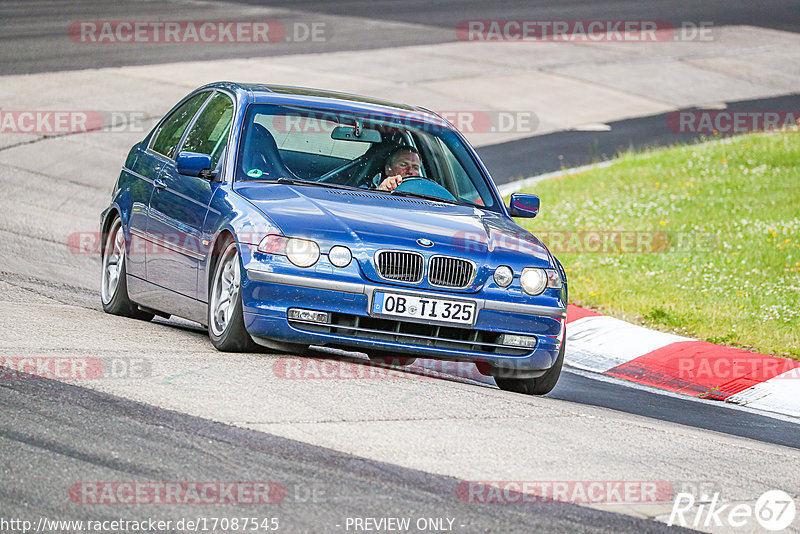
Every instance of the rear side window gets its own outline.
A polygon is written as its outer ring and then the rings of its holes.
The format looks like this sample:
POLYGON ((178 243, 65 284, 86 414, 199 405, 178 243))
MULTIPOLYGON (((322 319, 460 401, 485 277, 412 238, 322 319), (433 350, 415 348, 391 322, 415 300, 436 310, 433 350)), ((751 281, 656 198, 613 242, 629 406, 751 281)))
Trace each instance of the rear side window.
POLYGON ((211 92, 204 92, 196 94, 188 100, 170 115, 162 124, 156 134, 155 139, 151 147, 153 150, 170 158, 174 157, 177 146, 181 139, 186 128, 198 110, 208 97, 211 92))
POLYGON ((227 142, 233 114, 233 104, 230 98, 223 93, 217 92, 209 101, 190 130, 183 145, 181 150, 206 154, 212 156, 212 168, 216 166, 227 142))

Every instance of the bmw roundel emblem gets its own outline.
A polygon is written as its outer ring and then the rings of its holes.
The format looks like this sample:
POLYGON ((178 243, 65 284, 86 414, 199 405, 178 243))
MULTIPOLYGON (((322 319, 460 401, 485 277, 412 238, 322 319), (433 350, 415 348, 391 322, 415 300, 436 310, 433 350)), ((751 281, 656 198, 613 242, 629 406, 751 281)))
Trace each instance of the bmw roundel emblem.
POLYGON ((430 240, 425 238, 421 238, 417 240, 418 244, 424 247, 432 247, 434 243, 430 240))

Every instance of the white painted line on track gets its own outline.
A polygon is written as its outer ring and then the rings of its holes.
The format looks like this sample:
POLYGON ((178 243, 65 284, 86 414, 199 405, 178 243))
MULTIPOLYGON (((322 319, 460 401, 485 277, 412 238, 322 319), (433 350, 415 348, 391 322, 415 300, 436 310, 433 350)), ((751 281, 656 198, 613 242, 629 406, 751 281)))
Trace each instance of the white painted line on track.
POLYGON ((759 409, 751 408, 747 406, 714 400, 700 398, 684 394, 661 389, 646 385, 628 381, 611 376, 575 367, 565 363, 565 370, 571 373, 587 378, 599 381, 640 390, 673 398, 685 400, 713 406, 723 408, 745 412, 754 415, 758 415, 781 421, 800 425, 800 419, 779 413, 766 411, 759 409))

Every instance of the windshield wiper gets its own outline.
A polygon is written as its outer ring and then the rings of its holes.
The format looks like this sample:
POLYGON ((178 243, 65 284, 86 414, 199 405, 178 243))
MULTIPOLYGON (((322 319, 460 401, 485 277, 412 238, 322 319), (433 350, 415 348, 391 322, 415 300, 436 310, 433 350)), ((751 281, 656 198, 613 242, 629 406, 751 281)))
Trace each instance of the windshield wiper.
POLYGON ((303 185, 321 187, 328 188, 352 190, 357 189, 350 186, 325 182, 312 181, 308 180, 292 179, 281 177, 275 181, 280 184, 295 185, 303 185))
POLYGON ((414 197, 445 203, 456 205, 465 205, 469 206, 470 204, 462 201, 447 199, 439 197, 432 195, 428 195, 420 193, 416 193, 407 191, 393 191, 389 194, 396 196, 410 197, 414 197))

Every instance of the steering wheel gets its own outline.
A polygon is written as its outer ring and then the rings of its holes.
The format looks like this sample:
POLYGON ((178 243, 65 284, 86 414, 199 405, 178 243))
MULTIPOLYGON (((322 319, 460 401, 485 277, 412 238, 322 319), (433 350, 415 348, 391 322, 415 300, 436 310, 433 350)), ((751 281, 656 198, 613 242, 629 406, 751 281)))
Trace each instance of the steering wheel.
POLYGON ((400 185, 391 192, 406 192, 432 196, 448 200, 456 201, 456 199, 447 189, 435 182, 420 176, 409 176, 404 178, 400 185))

